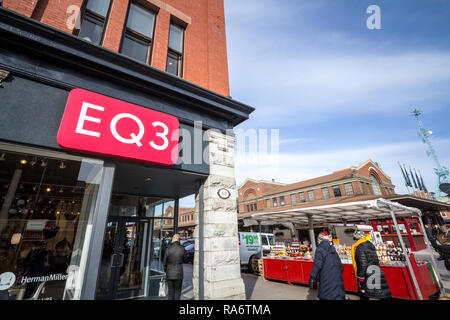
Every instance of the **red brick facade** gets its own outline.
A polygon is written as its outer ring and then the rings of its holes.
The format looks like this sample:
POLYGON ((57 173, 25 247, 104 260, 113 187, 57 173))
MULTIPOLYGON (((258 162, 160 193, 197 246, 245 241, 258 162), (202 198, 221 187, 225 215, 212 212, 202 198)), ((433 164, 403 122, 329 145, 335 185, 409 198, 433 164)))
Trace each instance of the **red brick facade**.
POLYGON ((239 218, 253 214, 257 212, 284 210, 284 209, 311 206, 330 204, 346 201, 355 201, 383 197, 395 194, 395 187, 392 183, 390 178, 373 162, 369 160, 357 166, 338 171, 328 175, 312 179, 291 184, 282 184, 273 182, 259 181, 249 179, 239 188, 237 201, 239 212, 239 218), (374 190, 374 185, 371 179, 371 176, 375 177, 376 181, 375 189, 378 186, 380 194, 374 190), (338 187, 341 195, 336 196, 333 187, 338 187), (326 189, 329 193, 326 197, 326 189))
MULTIPOLYGON (((157 12, 151 59, 151 66, 165 71, 166 65, 169 31, 170 22, 173 20, 186 26, 185 34, 182 78, 205 88, 225 96, 229 96, 229 86, 226 44, 224 8, 223 0, 135 0, 139 3, 157 12)), ((73 33, 69 27, 73 25, 74 18, 75 8, 81 8, 84 0, 3 0, 3 7, 19 13, 65 32, 73 33)), ((104 35, 102 46, 113 51, 119 51, 125 21, 130 0, 111 0, 112 4, 104 35)))

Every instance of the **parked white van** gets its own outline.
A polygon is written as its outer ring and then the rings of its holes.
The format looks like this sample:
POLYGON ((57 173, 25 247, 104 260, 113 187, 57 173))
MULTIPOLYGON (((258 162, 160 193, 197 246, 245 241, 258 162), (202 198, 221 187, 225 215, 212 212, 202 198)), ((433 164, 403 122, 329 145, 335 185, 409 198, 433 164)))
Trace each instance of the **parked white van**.
MULTIPOLYGON (((259 233, 253 232, 239 232, 240 264, 248 266, 249 272, 253 272, 253 267, 255 260, 260 257, 260 250, 259 233)), ((269 233, 261 233, 263 253, 268 254, 274 244, 274 235, 269 233)))

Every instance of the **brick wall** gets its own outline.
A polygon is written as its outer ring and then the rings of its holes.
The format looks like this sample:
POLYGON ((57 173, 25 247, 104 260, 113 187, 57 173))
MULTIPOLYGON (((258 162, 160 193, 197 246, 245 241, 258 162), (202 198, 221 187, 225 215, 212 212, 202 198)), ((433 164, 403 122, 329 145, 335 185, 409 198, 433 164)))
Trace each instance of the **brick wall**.
MULTIPOLYGON (((223 0, 138 0, 141 4, 158 9, 152 52, 151 65, 156 68, 165 71, 166 65, 169 31, 171 19, 186 25, 184 53, 183 78, 193 83, 225 96, 230 96, 229 87, 224 10, 223 0)), ((81 8, 84 0, 3 0, 4 7, 58 29, 69 33, 73 31, 71 27, 74 21, 74 6, 81 8)), ((119 51, 129 0, 111 0, 113 1, 102 45, 106 48, 117 52, 119 51)))

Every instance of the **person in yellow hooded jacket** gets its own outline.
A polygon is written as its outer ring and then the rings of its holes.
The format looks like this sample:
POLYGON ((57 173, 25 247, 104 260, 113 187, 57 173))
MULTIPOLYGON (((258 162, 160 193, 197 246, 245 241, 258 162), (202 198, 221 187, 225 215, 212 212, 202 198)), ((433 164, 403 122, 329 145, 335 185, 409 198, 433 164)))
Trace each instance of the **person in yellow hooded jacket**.
POLYGON ((382 299, 390 299, 392 295, 383 271, 381 269, 375 247, 371 241, 371 235, 366 235, 361 231, 355 231, 353 238, 356 242, 352 247, 352 260, 358 285, 358 293, 361 300, 368 300, 369 298, 382 299))

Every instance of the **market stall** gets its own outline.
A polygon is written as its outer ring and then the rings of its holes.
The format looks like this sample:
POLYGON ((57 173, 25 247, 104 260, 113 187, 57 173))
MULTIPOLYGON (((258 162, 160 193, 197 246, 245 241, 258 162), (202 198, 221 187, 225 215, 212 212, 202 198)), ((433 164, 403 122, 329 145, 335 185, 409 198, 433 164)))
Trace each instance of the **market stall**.
MULTIPOLYGON (((338 223, 343 221, 347 223, 354 222, 359 222, 372 219, 391 219, 396 233, 398 242, 384 240, 376 245, 381 267, 386 277, 394 298, 413 300, 426 300, 431 297, 439 295, 442 287, 437 273, 433 270, 437 270, 433 255, 431 253, 429 242, 425 233, 423 236, 432 260, 432 264, 425 261, 418 261, 406 245, 397 222, 397 218, 403 219, 416 218, 421 230, 424 230, 420 210, 408 207, 382 199, 354 202, 324 206, 320 206, 277 212, 271 212, 256 214, 243 223, 250 224, 267 225, 287 222, 306 225, 311 229, 317 224, 338 223)), ((303 247, 299 244, 293 243, 287 246, 282 243, 277 243, 271 253, 263 259, 263 275, 265 279, 281 280, 291 283, 307 284, 313 264, 313 254, 315 250, 315 239, 311 238, 311 248, 303 247)), ((343 277, 345 290, 349 292, 357 292, 357 284, 352 264, 350 247, 336 243, 335 246, 344 267, 343 277)), ((312 238, 314 233, 310 232, 312 238)))

